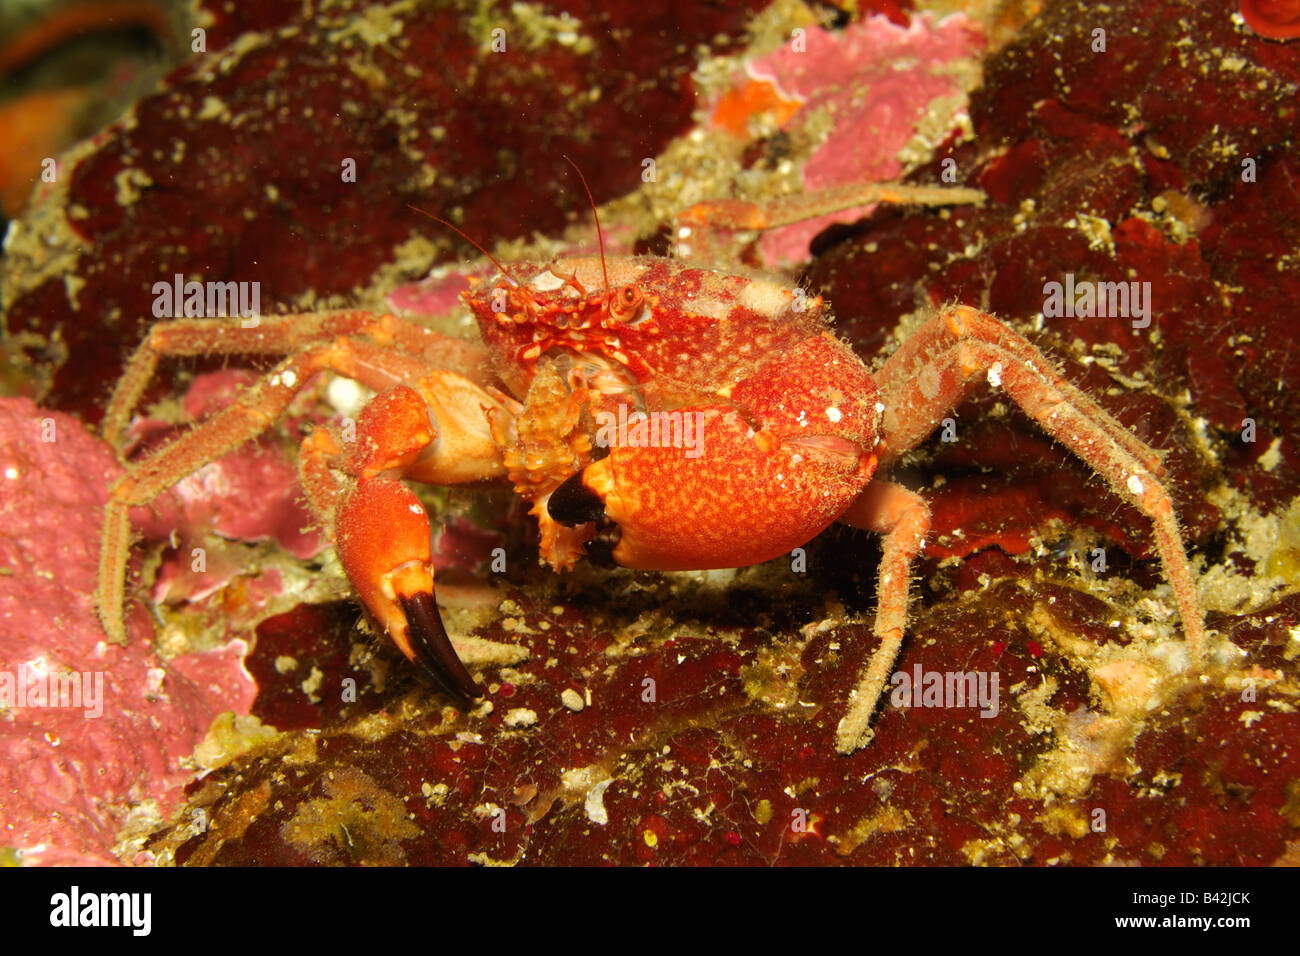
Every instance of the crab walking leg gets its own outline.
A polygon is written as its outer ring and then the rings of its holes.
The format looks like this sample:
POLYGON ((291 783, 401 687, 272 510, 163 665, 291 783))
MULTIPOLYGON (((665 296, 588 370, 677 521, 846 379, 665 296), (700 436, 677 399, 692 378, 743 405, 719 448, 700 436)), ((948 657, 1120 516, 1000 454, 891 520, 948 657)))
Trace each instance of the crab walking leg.
POLYGON ((334 472, 339 462, 344 461, 344 450, 328 428, 317 428, 303 439, 300 445, 298 465, 299 478, 307 501, 313 513, 327 534, 331 534, 342 494, 341 484, 334 472))
POLYGON ((496 402, 473 383, 453 373, 428 368, 424 362, 364 341, 343 338, 310 348, 280 362, 268 376, 246 390, 235 403, 131 468, 114 486, 106 509, 96 602, 105 631, 116 644, 126 642, 122 619, 126 564, 129 547, 129 507, 145 504, 186 476, 255 437, 275 421, 316 372, 331 370, 375 388, 388 388, 404 379, 417 379, 425 384, 426 395, 457 425, 451 440, 440 443, 436 454, 423 467, 423 473, 451 480, 471 480, 485 476, 480 462, 495 449, 481 408, 495 406, 496 402), (476 412, 480 420, 478 429, 473 428, 476 412))
POLYGON ((677 235, 690 248, 691 255, 706 256, 716 250, 716 231, 721 230, 759 231, 774 228, 857 207, 880 203, 919 206, 939 206, 980 204, 987 198, 981 190, 962 187, 941 187, 895 183, 854 183, 810 193, 801 193, 774 199, 764 203, 730 199, 698 203, 680 212, 676 217, 677 235))
POLYGON ((882 468, 907 451, 919 445, 934 431, 943 415, 957 405, 979 381, 976 375, 965 376, 958 391, 939 405, 926 400, 909 403, 908 397, 919 385, 922 396, 934 386, 917 374, 932 364, 960 338, 967 335, 995 343, 1006 353, 1001 366, 992 365, 994 380, 1000 376, 1001 368, 1014 364, 1041 370, 1063 402, 1083 412, 1095 425, 1151 473, 1161 477, 1166 473, 1157 453, 1105 411, 1092 398, 1063 378, 1049 359, 1013 330, 994 318, 964 307, 950 309, 935 317, 905 342, 874 375, 883 395, 904 397, 904 403, 886 404, 882 425, 892 440, 880 455, 882 468))
POLYGON ((945 412, 953 408, 981 376, 1002 389, 1030 416, 1104 478, 1116 493, 1135 505, 1152 520, 1155 542, 1177 603, 1191 653, 1191 668, 1198 667, 1203 644, 1204 622, 1170 496, 1157 478, 1156 455, 1092 400, 1065 381, 1052 364, 1025 339, 994 318, 967 306, 945 309, 887 361, 875 377, 886 410, 882 420, 882 466, 921 442, 945 412))
POLYGON ((870 722, 900 649, 906 624, 911 560, 922 550, 930 524, 930 508, 919 495, 901 486, 885 481, 874 481, 848 508, 838 521, 858 528, 884 534, 883 554, 879 570, 877 594, 878 606, 874 632, 880 643, 850 698, 848 710, 836 730, 836 746, 839 753, 848 754, 870 742, 874 735, 870 722))
POLYGON ((312 375, 330 365, 332 347, 326 346, 310 350, 278 363, 273 373, 244 392, 235 403, 129 469, 110 490, 110 500, 106 508, 96 599, 99 618, 111 641, 122 644, 126 641, 123 619, 123 597, 129 540, 129 507, 148 503, 181 479, 261 433, 276 420, 312 375))
POLYGON ((168 356, 243 355, 288 355, 307 347, 343 337, 366 337, 379 346, 394 345, 403 355, 422 361, 422 367, 459 371, 480 384, 487 383, 488 356, 481 343, 462 341, 397 319, 391 315, 356 310, 332 313, 289 315, 261 319, 256 326, 246 328, 227 319, 185 319, 159 323, 151 328, 130 359, 107 407, 101 434, 113 447, 119 447, 132 413, 152 377, 160 359, 168 356))

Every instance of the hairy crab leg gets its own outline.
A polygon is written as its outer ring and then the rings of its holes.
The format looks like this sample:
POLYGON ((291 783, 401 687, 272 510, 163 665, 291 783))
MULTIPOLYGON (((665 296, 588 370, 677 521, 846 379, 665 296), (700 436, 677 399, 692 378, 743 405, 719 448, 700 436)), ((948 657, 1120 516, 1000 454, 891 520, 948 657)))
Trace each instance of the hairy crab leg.
POLYGON ((900 650, 906 625, 911 561, 922 550, 930 524, 930 510, 922 496, 892 482, 878 480, 872 482, 838 520, 853 527, 884 534, 883 553, 878 573, 878 605, 874 633, 881 643, 850 697, 849 707, 836 731, 836 749, 844 755, 868 744, 874 735, 870 721, 900 650))
MULTIPOLYGON (((126 565, 130 536, 129 507, 147 503, 182 478, 261 433, 278 418, 315 373, 328 369, 378 389, 405 378, 418 379, 428 394, 429 405, 420 404, 420 413, 427 427, 430 404, 452 421, 451 436, 423 460, 401 463, 448 482, 477 480, 503 472, 483 411, 498 404, 473 383, 452 373, 429 368, 425 363, 362 340, 341 338, 309 349, 280 362, 270 375, 251 386, 231 405, 135 465, 114 486, 106 510, 96 602, 102 624, 111 640, 122 644, 126 638, 122 615, 126 565)), ((372 438, 363 447, 379 454, 385 447, 363 428, 372 438)), ((422 620, 429 617, 416 608, 422 620)))
MULTIPOLYGON (((1156 476, 1156 455, 1092 400, 1065 381, 1049 360, 1018 334, 994 318, 967 306, 945 309, 890 358, 875 377, 886 410, 882 420, 882 462, 892 461, 924 440, 945 412, 952 409, 982 376, 1003 389, 1031 417, 1103 477, 1113 490, 1148 515, 1167 578, 1172 586, 1189 648, 1188 670, 1199 669, 1204 645, 1204 619, 1170 497, 1156 476)), ((855 692, 851 711, 837 734, 837 747, 853 750, 871 738, 866 726, 883 690, 885 675, 897 657, 902 633, 894 634, 893 621, 905 612, 906 598, 899 598, 898 588, 906 588, 906 560, 920 548, 909 549, 905 535, 889 568, 882 562, 880 604, 876 632, 882 641, 855 692), (898 555, 902 556, 902 572, 897 571, 898 555)), ((869 488, 841 520, 887 532, 886 556, 897 527, 921 523, 920 512, 902 506, 898 497, 872 499, 881 492, 869 488)))
POLYGON ((271 375, 248 388, 235 403, 131 467, 110 489, 110 499, 106 507, 96 599, 99 618, 111 641, 125 644, 126 636, 123 621, 123 596, 130 534, 129 507, 146 504, 181 479, 261 433, 275 421, 314 374, 330 365, 332 346, 320 346, 279 362, 271 375))
POLYGON ((114 448, 120 447, 133 411, 151 379, 161 358, 170 356, 245 355, 289 355, 305 347, 345 337, 365 337, 380 346, 391 345, 408 357, 421 359, 423 366, 455 371, 482 385, 490 380, 488 352, 482 343, 452 338, 388 315, 350 309, 342 312, 261 317, 255 326, 245 327, 229 319, 182 319, 154 324, 131 357, 106 410, 101 433, 114 448))
POLYGON ((981 316, 973 310, 950 309, 943 313, 951 318, 936 317, 903 344, 873 376, 882 392, 898 400, 886 404, 882 424, 891 440, 882 449, 881 468, 885 467, 898 457, 926 440, 938 425, 942 416, 962 400, 979 382, 979 373, 987 374, 988 368, 963 376, 960 392, 937 404, 924 397, 924 382, 920 401, 911 398, 919 381, 916 373, 935 362, 940 353, 952 348, 956 337, 965 334, 995 342, 1004 353, 1003 367, 1015 363, 1031 368, 1041 368, 1050 379, 1052 387, 1063 403, 1084 412, 1106 436, 1153 474, 1163 477, 1165 470, 1157 452, 1101 408, 1094 399, 1062 377, 1048 358, 1025 339, 995 318, 984 316, 973 324, 971 333, 956 332, 957 314, 981 316))
POLYGON ((854 183, 810 193, 800 193, 763 202, 728 199, 698 203, 680 212, 675 219, 681 255, 707 258, 717 254, 717 234, 720 230, 741 231, 758 231, 770 229, 857 207, 878 203, 919 206, 945 206, 983 203, 987 196, 980 190, 962 187, 943 187, 894 183, 854 183))

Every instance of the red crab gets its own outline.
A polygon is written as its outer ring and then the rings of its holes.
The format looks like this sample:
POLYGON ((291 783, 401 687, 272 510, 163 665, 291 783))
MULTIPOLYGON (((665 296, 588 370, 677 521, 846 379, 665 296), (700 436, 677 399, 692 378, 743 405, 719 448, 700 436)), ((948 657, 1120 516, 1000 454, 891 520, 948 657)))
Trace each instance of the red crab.
MULTIPOLYGON (((542 555, 554 568, 569 568, 585 551, 640 570, 742 567, 786 554, 837 521, 885 534, 875 634, 881 644, 866 668, 836 732, 836 748, 847 754, 871 739, 870 720, 900 647, 905 627, 910 563, 923 547, 930 514, 921 496, 880 476, 931 433, 946 413, 983 380, 1006 394, 1149 517, 1189 642, 1188 667, 1198 667, 1204 624, 1158 456, 1061 375, 1028 341, 993 317, 967 307, 946 307, 873 372, 831 330, 821 302, 775 278, 729 272, 657 257, 601 258, 515 264, 463 294, 479 323, 482 343, 458 341, 393 316, 354 312, 286 316, 244 328, 230 321, 180 320, 155 325, 129 364, 104 421, 110 441, 120 434, 160 355, 213 354, 288 355, 236 403, 131 468, 114 489, 107 509, 99 591, 100 616, 110 636, 120 639, 129 506, 147 503, 176 481, 267 428, 314 375, 329 370, 378 391, 350 433, 320 428, 302 443, 300 469, 306 491, 363 602, 407 657, 422 664, 461 704, 482 694, 450 643, 435 604, 429 516, 403 480, 452 485, 508 477, 540 522, 542 555)), ((703 224, 763 227, 785 214, 730 203, 687 211, 682 236, 703 224)), ((971 202, 970 190, 911 194, 894 188, 886 198, 971 202)))

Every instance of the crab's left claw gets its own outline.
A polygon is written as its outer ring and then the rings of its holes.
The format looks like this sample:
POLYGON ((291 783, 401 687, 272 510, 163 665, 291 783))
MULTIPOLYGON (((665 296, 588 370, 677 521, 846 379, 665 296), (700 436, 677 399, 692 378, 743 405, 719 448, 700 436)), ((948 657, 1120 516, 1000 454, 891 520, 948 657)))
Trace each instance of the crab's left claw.
POLYGON ((418 498, 398 480, 362 478, 347 497, 339 512, 335 545, 341 561, 364 603, 407 657, 424 668, 441 687, 463 706, 485 695, 459 659, 444 628, 434 597, 434 582, 428 515, 418 498))

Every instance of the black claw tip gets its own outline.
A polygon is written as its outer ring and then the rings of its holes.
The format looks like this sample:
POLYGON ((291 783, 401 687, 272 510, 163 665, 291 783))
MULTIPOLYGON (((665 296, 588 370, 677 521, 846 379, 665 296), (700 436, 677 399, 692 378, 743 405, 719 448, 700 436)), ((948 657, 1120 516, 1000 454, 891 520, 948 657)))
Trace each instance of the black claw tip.
POLYGON ((457 655, 447 635, 432 594, 419 593, 411 596, 399 596, 399 602, 407 619, 409 642, 418 660, 438 685, 462 706, 467 706, 484 696, 483 691, 468 672, 457 655))
POLYGON ((604 503, 600 497, 582 482, 583 473, 579 472, 566 479, 551 495, 547 503, 547 509, 551 518, 560 523, 570 526, 575 526, 591 522, 602 522, 606 516, 604 503))

